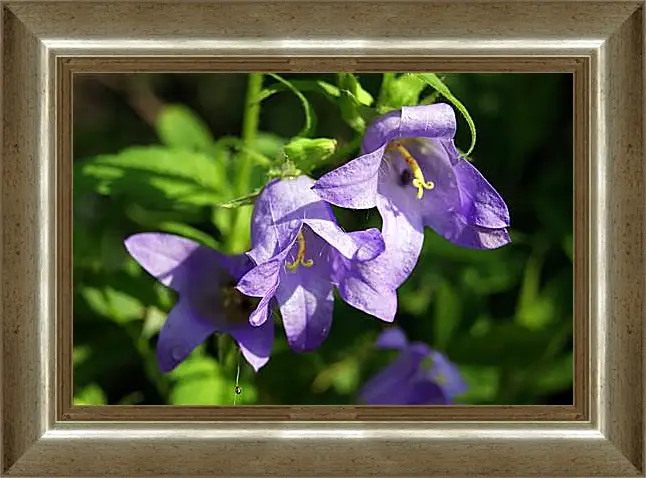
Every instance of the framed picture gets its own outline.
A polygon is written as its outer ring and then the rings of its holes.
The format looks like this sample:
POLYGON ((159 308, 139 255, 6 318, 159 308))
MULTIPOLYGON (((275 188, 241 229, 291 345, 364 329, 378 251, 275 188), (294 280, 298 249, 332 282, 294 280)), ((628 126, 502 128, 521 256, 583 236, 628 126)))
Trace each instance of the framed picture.
POLYGON ((85 2, 15 0, 2 2, 2 334, 2 471, 9 476, 293 475, 298 476, 641 476, 643 472, 643 180, 643 4, 638 2, 233 2, 199 1, 85 2))

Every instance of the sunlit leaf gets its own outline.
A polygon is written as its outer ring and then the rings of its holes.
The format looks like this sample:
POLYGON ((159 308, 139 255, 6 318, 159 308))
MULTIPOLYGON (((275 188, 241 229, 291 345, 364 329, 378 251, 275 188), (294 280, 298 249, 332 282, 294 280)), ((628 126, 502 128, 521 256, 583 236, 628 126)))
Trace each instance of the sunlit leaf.
POLYGON ((139 320, 143 319, 143 305, 138 299, 122 291, 116 290, 111 287, 99 288, 83 286, 81 289, 81 293, 91 308, 98 314, 111 319, 119 323, 123 323, 135 320, 139 320))
POLYGON ((213 138, 207 126, 202 119, 198 117, 195 113, 185 106, 177 104, 164 106, 159 113, 156 122, 157 132, 160 139, 165 145, 171 148, 205 152, 209 150, 213 142, 213 138))
POLYGON ((392 75, 390 79, 383 82, 380 97, 379 106, 382 112, 388 110, 399 109, 403 106, 413 106, 418 104, 420 94, 428 85, 424 80, 413 74, 404 74, 399 77, 392 75))
POLYGON ((524 275, 519 295, 519 299, 516 312, 516 322, 521 325, 533 330, 538 330, 543 328, 549 324, 554 317, 552 299, 548 296, 541 296, 540 289, 540 278, 542 262, 542 255, 536 254, 528 260, 525 266, 524 275))
POLYGON ((500 374, 500 370, 496 367, 471 366, 461 365, 459 367, 460 373, 468 388, 465 393, 456 398, 456 403, 471 404, 482 404, 495 403, 498 392, 500 374))
POLYGON ((107 405, 107 398, 103 390, 96 384, 89 384, 82 389, 74 398, 74 405, 107 405))
POLYGON ((370 106, 374 101, 374 100, 371 94, 363 88, 357 76, 351 73, 339 73, 337 74, 339 86, 342 92, 344 90, 350 94, 350 98, 359 105, 370 106))
POLYGON ((312 383, 312 391, 315 393, 323 393, 333 386, 339 394, 350 394, 359 384, 359 380, 360 376, 358 362, 355 358, 349 358, 331 365, 319 374, 312 383))
POLYGON ((102 155, 78 164, 76 173, 97 179, 97 192, 109 195, 122 195, 126 197, 135 198, 143 204, 160 205, 165 201, 170 204, 184 203, 194 205, 211 205, 222 198, 223 192, 228 189, 224 165, 215 159, 204 154, 153 146, 149 147, 132 147, 114 155, 102 155))
POLYGON ((268 158, 272 159, 276 158, 285 143, 285 139, 274 134, 262 131, 258 131, 255 136, 252 143, 252 148, 259 153, 268 158))
POLYGON ((167 314, 162 311, 156 307, 150 307, 146 309, 145 314, 144 324, 141 331, 142 336, 148 339, 159 333, 161 329, 167 318, 167 314))
POLYGON ((362 132, 365 130, 367 121, 366 114, 367 110, 366 106, 373 102, 372 96, 368 92, 364 90, 356 76, 351 73, 337 73, 340 90, 340 98, 338 103, 341 111, 341 116, 346 123, 357 132, 362 132))
POLYGON ((217 361, 207 356, 201 356, 193 353, 174 370, 169 374, 171 379, 175 382, 172 388, 170 396, 170 403, 174 405, 218 405, 231 404, 230 389, 217 361))

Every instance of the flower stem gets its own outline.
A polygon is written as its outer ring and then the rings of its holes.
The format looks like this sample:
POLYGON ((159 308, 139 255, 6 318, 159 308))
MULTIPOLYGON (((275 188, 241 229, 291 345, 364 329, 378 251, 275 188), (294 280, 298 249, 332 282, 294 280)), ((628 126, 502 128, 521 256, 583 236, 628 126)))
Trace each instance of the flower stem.
MULTIPOLYGON (((248 152, 253 150, 253 144, 258 131, 260 111, 260 104, 259 97, 262 90, 263 73, 249 73, 242 129, 242 143, 244 147, 239 156, 239 168, 237 172, 236 188, 239 195, 247 195, 251 190, 251 184, 254 161, 254 156, 248 152)), ((248 230, 251 212, 247 206, 237 208, 233 222, 233 227, 228 237, 227 248, 231 253, 241 253, 248 247, 248 230)))
MULTIPOLYGON (((245 108, 243 119, 242 132, 242 138, 243 144, 246 149, 253 149, 252 145, 256 137, 258 130, 260 111, 260 104, 259 99, 262 89, 263 77, 263 73, 249 73, 248 80, 245 108)), ((253 158, 248 154, 243 152, 241 164, 238 177, 238 193, 243 194, 248 193, 249 184, 253 167, 253 158)))

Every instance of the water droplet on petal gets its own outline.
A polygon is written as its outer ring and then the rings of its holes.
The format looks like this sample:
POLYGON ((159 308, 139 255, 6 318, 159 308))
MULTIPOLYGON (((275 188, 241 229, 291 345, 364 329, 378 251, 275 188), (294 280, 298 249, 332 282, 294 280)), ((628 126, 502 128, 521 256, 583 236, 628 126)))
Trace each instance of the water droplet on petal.
POLYGON ((179 361, 183 359, 184 355, 184 348, 181 346, 176 346, 172 348, 171 352, 171 356, 175 361, 179 361))

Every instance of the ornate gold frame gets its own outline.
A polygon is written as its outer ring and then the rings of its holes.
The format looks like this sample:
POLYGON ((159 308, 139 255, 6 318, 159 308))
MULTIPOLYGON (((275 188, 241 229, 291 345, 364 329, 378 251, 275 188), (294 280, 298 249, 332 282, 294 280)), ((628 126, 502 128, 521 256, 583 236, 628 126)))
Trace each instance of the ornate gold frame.
POLYGON ((450 2, 307 2, 143 1, 83 2, 2 0, 2 84, 2 256, 2 471, 10 476, 153 475, 368 475, 377 476, 450 475, 643 476, 643 333, 644 251, 643 60, 644 5, 640 2, 504 2, 457 0, 450 2), (572 72, 574 81, 575 207, 575 398, 573 406, 497 407, 77 407, 71 401, 72 260, 71 135, 72 74, 86 72, 203 71, 439 71, 572 72))

